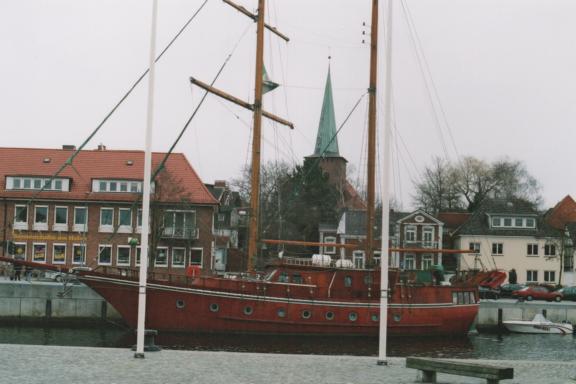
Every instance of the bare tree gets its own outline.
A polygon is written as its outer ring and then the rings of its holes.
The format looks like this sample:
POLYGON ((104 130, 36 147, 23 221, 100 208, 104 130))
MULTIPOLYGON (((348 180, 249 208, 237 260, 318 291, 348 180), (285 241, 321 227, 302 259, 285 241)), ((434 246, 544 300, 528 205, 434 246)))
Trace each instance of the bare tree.
POLYGON ((431 166, 426 168, 421 179, 416 185, 416 191, 414 201, 418 207, 434 213, 444 210, 456 210, 464 208, 470 211, 474 211, 486 197, 503 198, 518 198, 530 202, 536 206, 541 203, 540 186, 536 179, 530 175, 522 162, 509 160, 505 158, 490 164, 482 160, 472 157, 466 157, 454 165, 439 158, 433 159, 431 166))
POLYGON ((416 206, 430 213, 435 214, 441 211, 462 209, 462 205, 461 200, 456 187, 457 185, 455 170, 444 160, 440 158, 434 158, 431 167, 427 167, 424 171, 423 178, 416 186, 416 193, 413 198, 416 206))

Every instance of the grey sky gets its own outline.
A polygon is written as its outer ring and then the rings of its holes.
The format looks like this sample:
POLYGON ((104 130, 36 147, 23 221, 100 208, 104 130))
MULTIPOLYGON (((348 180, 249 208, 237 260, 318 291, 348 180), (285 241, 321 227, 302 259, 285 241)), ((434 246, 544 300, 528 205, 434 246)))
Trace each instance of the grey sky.
MULTIPOLYGON (((401 197, 405 208, 410 207, 411 181, 433 156, 472 155, 490 161, 506 156, 523 161, 534 176, 542 183, 545 202, 548 207, 576 189, 576 180, 572 175, 572 145, 576 137, 572 125, 576 118, 576 40, 576 3, 568 0, 406 0, 450 128, 453 142, 445 126, 441 139, 411 41, 401 1, 396 1, 395 13, 393 85, 396 128, 401 136, 394 166, 395 180, 392 193, 401 197)), ((2 128, 2 146, 25 147, 58 147, 64 144, 80 144, 147 66, 151 1, 135 0, 26 0, 4 0, 0 2, 0 47, 3 59, 0 63, 0 124, 2 128)), ((267 20, 293 39, 287 44, 269 33, 266 37, 266 66, 271 78, 285 86, 265 96, 265 109, 294 121, 295 132, 265 122, 264 160, 299 160, 313 151, 329 55, 333 56, 331 63, 337 123, 341 123, 368 86, 368 44, 362 44, 362 22, 370 20, 370 0, 269 0, 267 20)), ((188 84, 189 75, 208 82, 239 40, 239 46, 216 86, 241 98, 253 98, 254 23, 219 0, 209 0, 207 7, 158 65, 154 150, 166 151, 203 93, 188 84)), ((251 114, 211 96, 176 150, 185 153, 205 182, 236 177, 248 160, 251 114)), ((146 86, 144 82, 104 127, 88 148, 103 143, 112 149, 143 149, 146 86)), ((339 136, 340 152, 358 172, 363 166, 367 102, 365 98, 339 136)), ((158 47, 163 47, 203 0, 160 0, 158 47)), ((257 0, 237 0, 248 9, 255 10, 257 0)))

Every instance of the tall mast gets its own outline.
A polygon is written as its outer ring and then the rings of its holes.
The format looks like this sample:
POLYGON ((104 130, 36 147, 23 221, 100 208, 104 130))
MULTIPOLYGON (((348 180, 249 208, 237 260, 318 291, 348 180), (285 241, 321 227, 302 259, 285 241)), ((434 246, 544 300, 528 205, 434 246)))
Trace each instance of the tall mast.
POLYGON ((373 250, 375 219, 375 164, 376 142, 376 112, 377 62, 378 24, 378 0, 372 0, 371 30, 370 41, 370 64, 369 99, 368 136, 368 159, 367 192, 367 225, 366 256, 368 265, 370 265, 373 258, 373 250))
POLYGON ((384 117, 383 152, 382 156, 383 166, 381 167, 382 183, 381 197, 382 197, 381 254, 380 309, 379 348, 378 365, 387 365, 387 331, 388 309, 388 289, 389 229, 389 171, 391 144, 390 145, 391 133, 391 102, 392 92, 391 88, 392 62, 391 58, 392 52, 392 40, 393 0, 388 0, 388 7, 385 39, 386 37, 385 66, 386 70, 385 74, 384 101, 385 106, 384 117))
POLYGON ((144 341, 146 309, 146 290, 148 265, 149 222, 151 170, 151 150, 154 108, 154 93, 155 71, 157 17, 158 1, 153 0, 152 22, 150 42, 149 65, 149 76, 147 118, 145 137, 144 169, 142 210, 141 255, 139 277, 138 311, 137 320, 137 343, 134 358, 144 358, 144 341))
POLYGON ((264 20, 265 0, 259 0, 257 20, 256 70, 255 77, 254 121, 252 149, 251 180, 250 222, 249 231, 248 256, 247 267, 248 271, 253 271, 257 252, 259 208, 259 202, 261 142, 262 102, 263 61, 264 37, 264 20))

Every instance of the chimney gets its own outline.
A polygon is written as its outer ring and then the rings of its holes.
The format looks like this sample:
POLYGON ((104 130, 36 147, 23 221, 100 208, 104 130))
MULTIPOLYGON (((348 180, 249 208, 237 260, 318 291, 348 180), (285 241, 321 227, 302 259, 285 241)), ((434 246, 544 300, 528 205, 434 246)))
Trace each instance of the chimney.
POLYGON ((215 180, 214 186, 216 187, 225 188, 226 188, 226 181, 224 180, 215 180))
POLYGON ((70 151, 74 151, 76 150, 76 146, 74 145, 62 145, 62 150, 70 151))
POLYGON ((98 151, 104 151, 106 150, 106 146, 104 144, 100 143, 97 148, 98 151))

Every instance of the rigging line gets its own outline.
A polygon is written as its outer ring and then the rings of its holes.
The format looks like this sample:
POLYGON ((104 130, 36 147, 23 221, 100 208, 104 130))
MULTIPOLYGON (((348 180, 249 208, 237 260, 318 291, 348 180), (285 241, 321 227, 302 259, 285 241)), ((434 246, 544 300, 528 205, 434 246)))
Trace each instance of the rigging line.
MULTIPOLYGON (((155 180, 164 167, 167 160, 187 129, 206 99, 209 92, 205 91, 200 101, 187 121, 169 150, 164 156, 159 164, 151 175, 151 180, 155 180)), ((238 40, 214 77, 210 85, 214 85, 235 52, 240 42, 246 34, 250 26, 248 26, 238 40)), ((130 209, 133 210, 140 201, 140 197, 139 197, 133 201, 130 209)), ((117 233, 118 228, 115 227, 108 240, 109 242, 117 233)))
MULTIPOLYGON (((440 96, 433 77, 432 76, 429 64, 426 57, 423 52, 424 52, 420 37, 416 28, 414 20, 411 12, 407 2, 404 5, 408 16, 408 20, 412 27, 418 46, 420 50, 425 67, 426 71, 428 74, 432 88, 437 99, 439 108, 441 113, 453 147, 456 154, 459 159, 461 156, 456 145, 452 130, 443 105, 440 101, 440 96)), ((405 3, 405 0, 401 1, 405 3)))
MULTIPOLYGON (((152 175, 152 181, 156 177, 158 173, 162 170, 168 158, 180 140, 202 105, 206 99, 209 93, 208 91, 205 91, 200 101, 191 115, 180 132, 176 139, 160 163, 157 167, 152 175)), ((221 74, 235 52, 240 42, 246 34, 249 28, 247 27, 244 32, 236 43, 229 55, 227 57, 210 84, 210 86, 213 86, 221 74)))
POLYGON ((409 33, 414 51, 422 78, 424 81, 424 87, 428 95, 428 101, 429 101, 433 116, 436 124, 435 125, 438 131, 440 137, 440 141, 443 149, 446 160, 450 160, 449 154, 446 145, 443 132, 442 131, 442 127, 434 101, 430 87, 429 81, 424 70, 424 64, 422 63, 421 54, 418 50, 418 48, 414 34, 409 21, 406 9, 404 6, 404 1, 401 1, 402 8, 404 13, 404 17, 408 27, 410 33, 409 33))
MULTIPOLYGON (((80 152, 88 143, 128 97, 139 84, 146 76, 149 72, 149 68, 147 68, 136 81, 110 111, 88 137, 70 157, 66 161, 50 178, 50 182, 69 166, 80 152)), ((190 24, 204 7, 209 0, 205 0, 204 2, 189 19, 155 59, 157 63, 167 51, 190 24)), ((42 192, 46 189, 47 183, 43 183, 42 187, 30 199, 29 204, 42 192)))

